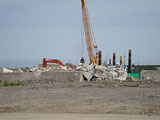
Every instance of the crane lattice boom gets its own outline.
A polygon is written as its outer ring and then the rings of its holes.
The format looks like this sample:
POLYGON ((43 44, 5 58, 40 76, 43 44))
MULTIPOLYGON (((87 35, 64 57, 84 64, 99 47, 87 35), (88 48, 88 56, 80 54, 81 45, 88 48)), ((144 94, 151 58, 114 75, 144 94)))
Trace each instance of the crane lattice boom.
POLYGON ((81 0, 82 4, 82 10, 83 20, 85 35, 86 41, 88 53, 89 54, 90 64, 92 63, 96 63, 96 58, 94 54, 94 48, 92 35, 91 30, 89 19, 89 18, 86 5, 86 0, 81 0))

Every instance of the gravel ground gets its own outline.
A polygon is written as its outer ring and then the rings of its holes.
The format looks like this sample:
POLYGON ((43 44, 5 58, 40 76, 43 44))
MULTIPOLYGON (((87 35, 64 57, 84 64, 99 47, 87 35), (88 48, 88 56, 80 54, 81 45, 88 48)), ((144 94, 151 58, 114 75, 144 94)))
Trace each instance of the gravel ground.
POLYGON ((3 113, 9 112, 34 113, 87 113, 120 114, 134 114, 145 115, 143 114, 150 115, 160 115, 160 85, 156 84, 150 83, 146 85, 139 85, 139 87, 128 87, 123 85, 119 83, 97 82, 89 82, 75 83, 69 82, 71 83, 62 83, 48 84, 44 83, 21 86, 11 86, 5 87, 1 85, 0 88, 0 112, 3 113))

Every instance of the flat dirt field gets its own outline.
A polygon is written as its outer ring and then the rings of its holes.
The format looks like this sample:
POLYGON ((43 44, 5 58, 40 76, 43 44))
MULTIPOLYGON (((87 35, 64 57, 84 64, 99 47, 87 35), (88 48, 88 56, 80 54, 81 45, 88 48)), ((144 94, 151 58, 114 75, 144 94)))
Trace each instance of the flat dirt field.
POLYGON ((0 120, 15 119, 21 120, 22 119, 39 119, 46 118, 46 120, 49 120, 53 118, 57 120, 77 119, 78 120, 83 119, 88 120, 92 120, 96 119, 96 120, 109 118, 109 120, 115 120, 119 119, 122 120, 134 118, 134 120, 152 119, 156 120, 160 119, 160 84, 158 83, 154 84, 140 85, 137 87, 128 87, 117 83, 99 82, 89 82, 75 83, 69 82, 71 83, 54 83, 50 84, 46 83, 37 83, 30 85, 30 84, 22 86, 8 86, 6 87, 2 85, 0 87, 0 120), (36 113, 34 114, 28 114, 30 113, 36 113))

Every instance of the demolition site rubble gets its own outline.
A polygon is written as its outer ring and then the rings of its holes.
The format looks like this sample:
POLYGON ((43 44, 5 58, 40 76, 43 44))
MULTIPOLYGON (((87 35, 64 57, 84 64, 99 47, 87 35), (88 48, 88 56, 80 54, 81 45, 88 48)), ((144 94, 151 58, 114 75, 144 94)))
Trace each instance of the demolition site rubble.
POLYGON ((81 71, 82 71, 82 73, 84 80, 89 81, 107 80, 111 81, 116 80, 118 80, 125 81, 127 77, 128 76, 126 70, 125 72, 123 66, 116 66, 118 67, 112 66, 105 67, 103 66, 99 66, 95 64, 87 65, 89 64, 80 63, 76 68, 76 70, 81 71))

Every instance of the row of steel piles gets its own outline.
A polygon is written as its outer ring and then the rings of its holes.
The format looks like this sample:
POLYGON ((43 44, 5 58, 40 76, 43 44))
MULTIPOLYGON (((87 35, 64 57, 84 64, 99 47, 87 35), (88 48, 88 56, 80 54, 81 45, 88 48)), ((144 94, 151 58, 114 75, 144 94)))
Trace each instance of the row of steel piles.
MULTIPOLYGON (((131 73, 131 62, 132 58, 131 60, 132 50, 129 50, 128 59, 128 73, 131 73)), ((113 66, 117 65, 116 64, 116 53, 113 53, 113 66)), ((120 56, 120 64, 121 66, 123 62, 122 61, 122 56, 120 56)), ((111 58, 109 61, 109 64, 111 64, 111 58)))
MULTIPOLYGON (((116 64, 116 53, 113 53, 113 66, 117 65, 116 64)), ((120 56, 120 65, 122 65, 122 56, 120 56)), ((110 62, 111 64, 111 60, 110 58, 110 62)))

